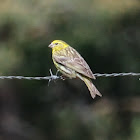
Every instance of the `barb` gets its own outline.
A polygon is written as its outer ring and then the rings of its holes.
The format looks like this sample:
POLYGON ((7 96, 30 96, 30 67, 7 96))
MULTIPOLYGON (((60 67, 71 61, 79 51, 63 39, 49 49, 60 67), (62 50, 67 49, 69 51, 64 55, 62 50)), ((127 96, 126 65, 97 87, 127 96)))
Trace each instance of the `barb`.
MULTIPOLYGON (((61 76, 53 75, 50 69, 50 73, 51 75, 50 76, 40 77, 32 77, 18 76, 0 76, 0 79, 13 79, 28 80, 49 80, 49 81, 58 79, 62 79, 62 77, 61 76)), ((93 74, 97 77, 112 77, 127 76, 140 76, 140 73, 135 73, 131 72, 129 73, 113 73, 109 74, 105 73, 103 74, 97 73, 93 74)))

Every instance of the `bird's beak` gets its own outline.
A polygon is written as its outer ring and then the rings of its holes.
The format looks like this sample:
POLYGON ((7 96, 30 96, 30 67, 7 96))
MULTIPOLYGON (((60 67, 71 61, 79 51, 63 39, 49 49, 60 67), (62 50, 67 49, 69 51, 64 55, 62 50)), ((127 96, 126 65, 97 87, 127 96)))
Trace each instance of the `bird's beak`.
POLYGON ((54 47, 53 46, 52 42, 48 47, 50 48, 54 47))

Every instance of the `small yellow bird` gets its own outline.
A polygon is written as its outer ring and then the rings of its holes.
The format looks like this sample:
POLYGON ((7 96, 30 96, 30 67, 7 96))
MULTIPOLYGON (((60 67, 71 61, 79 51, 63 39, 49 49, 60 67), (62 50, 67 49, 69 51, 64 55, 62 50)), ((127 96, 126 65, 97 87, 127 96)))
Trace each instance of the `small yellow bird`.
POLYGON ((96 79, 87 63, 86 62, 82 57, 75 49, 70 46, 65 42, 61 40, 54 40, 48 47, 52 48, 52 58, 55 65, 58 70, 65 76, 69 78, 79 78, 83 81, 84 81, 88 88, 93 99, 96 95, 101 96, 102 96, 101 94, 96 88, 93 84, 91 80, 92 79, 96 79))

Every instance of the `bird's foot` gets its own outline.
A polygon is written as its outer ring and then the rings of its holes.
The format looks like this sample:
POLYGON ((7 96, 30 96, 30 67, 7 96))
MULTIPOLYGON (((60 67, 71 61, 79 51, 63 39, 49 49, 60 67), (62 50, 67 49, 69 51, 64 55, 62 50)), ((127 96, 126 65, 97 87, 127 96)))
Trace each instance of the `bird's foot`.
MULTIPOLYGON (((61 75, 60 78, 61 80, 65 80, 67 78, 63 75, 61 75)), ((57 70, 56 75, 57 76, 59 75, 57 74, 61 71, 57 70)))
POLYGON ((66 76, 62 75, 60 77, 62 80, 66 80, 68 78, 66 76))

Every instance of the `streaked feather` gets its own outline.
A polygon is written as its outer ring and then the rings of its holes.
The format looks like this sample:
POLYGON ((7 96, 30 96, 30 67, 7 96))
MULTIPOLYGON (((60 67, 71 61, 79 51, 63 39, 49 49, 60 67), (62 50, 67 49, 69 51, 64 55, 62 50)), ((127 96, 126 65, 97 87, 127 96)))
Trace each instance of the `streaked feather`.
POLYGON ((79 73, 85 75, 83 76, 87 76, 87 77, 95 79, 95 77, 90 69, 90 68, 86 62, 82 57, 76 50, 69 46, 69 47, 66 48, 60 51, 58 51, 54 53, 53 54, 52 56, 53 58, 56 62, 61 64, 67 67, 72 69, 73 70, 74 70, 79 73))
POLYGON ((97 95, 101 97, 102 95, 101 94, 94 85, 91 80, 91 79, 84 76, 82 76, 79 74, 77 74, 77 78, 78 76, 83 82, 84 80, 84 82, 87 86, 89 90, 92 97, 93 98, 97 97, 95 96, 97 95))

